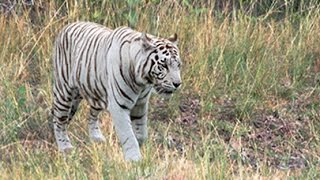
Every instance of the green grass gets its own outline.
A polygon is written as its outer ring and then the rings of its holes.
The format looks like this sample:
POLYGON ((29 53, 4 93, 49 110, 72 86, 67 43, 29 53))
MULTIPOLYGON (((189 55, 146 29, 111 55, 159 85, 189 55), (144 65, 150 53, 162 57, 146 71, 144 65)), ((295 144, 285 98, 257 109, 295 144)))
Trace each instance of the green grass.
POLYGON ((18 3, 11 9, 9 4, 0 4, 2 11, 0 15, 0 167, 1 179, 18 179, 22 178, 47 179, 266 179, 286 178, 293 179, 320 179, 320 117, 319 113, 320 31, 320 7, 317 1, 284 1, 257 3, 253 1, 238 1, 225 8, 220 1, 174 1, 170 2, 130 0, 124 1, 73 1, 68 2, 61 1, 41 1, 29 6, 18 3), (51 55, 54 38, 63 26, 77 20, 93 21, 114 28, 123 25, 128 25, 138 30, 165 37, 177 32, 183 65, 182 70, 183 88, 167 102, 155 95, 151 98, 149 114, 149 141, 142 147, 143 161, 136 163, 125 162, 108 113, 101 115, 102 129, 108 141, 104 144, 91 144, 88 138, 86 120, 88 109, 86 102, 82 104, 69 128, 71 139, 76 148, 69 156, 65 157, 57 151, 48 123, 52 99, 52 68, 51 55))

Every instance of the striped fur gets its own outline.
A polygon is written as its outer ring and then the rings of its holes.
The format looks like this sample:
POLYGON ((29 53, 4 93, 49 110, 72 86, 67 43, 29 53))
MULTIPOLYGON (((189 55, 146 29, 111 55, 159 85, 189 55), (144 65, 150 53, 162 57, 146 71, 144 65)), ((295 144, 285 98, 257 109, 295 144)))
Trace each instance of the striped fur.
POLYGON ((147 137, 147 119, 148 101, 152 88, 160 95, 169 96, 181 85, 179 49, 177 47, 177 37, 176 35, 166 39, 156 37, 135 31, 127 27, 122 27, 112 30, 98 24, 87 22, 78 22, 65 26, 56 39, 53 56, 54 72, 54 82, 53 91, 54 99, 52 112, 54 119, 54 134, 60 151, 67 151, 73 148, 69 140, 66 127, 71 120, 77 110, 79 104, 84 97, 89 103, 90 107, 90 111, 88 119, 89 135, 92 140, 98 142, 102 142, 106 140, 102 134, 99 127, 98 115, 102 110, 106 109, 110 112, 116 132, 121 142, 124 153, 125 159, 130 160, 139 160, 141 156, 139 148, 139 144, 143 143, 147 137))

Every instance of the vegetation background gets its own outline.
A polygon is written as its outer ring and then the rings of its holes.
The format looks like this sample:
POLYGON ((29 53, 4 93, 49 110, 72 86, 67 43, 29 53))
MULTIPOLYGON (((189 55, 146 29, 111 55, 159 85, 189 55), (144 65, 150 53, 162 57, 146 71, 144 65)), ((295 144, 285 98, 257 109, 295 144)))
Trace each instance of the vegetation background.
POLYGON ((71 1, 23 0, 0 0, 0 179, 183 179, 282 179, 290 177, 300 179, 320 179, 320 109, 319 105, 320 39, 320 7, 318 0, 202 0, 198 1, 184 0, 127 0, 123 1, 111 0, 75 0, 71 1), (84 102, 69 128, 71 138, 76 148, 71 154, 65 157, 58 152, 48 125, 52 96, 52 64, 51 59, 53 42, 58 32, 64 25, 79 20, 100 23, 112 28, 127 25, 137 30, 165 37, 177 32, 183 65, 183 87, 168 102, 157 96, 152 96, 149 114, 149 141, 142 147, 143 159, 140 163, 129 163, 125 162, 115 134, 108 113, 104 113, 101 117, 103 131, 107 138, 106 144, 91 144, 88 138, 86 127, 87 106, 84 102))

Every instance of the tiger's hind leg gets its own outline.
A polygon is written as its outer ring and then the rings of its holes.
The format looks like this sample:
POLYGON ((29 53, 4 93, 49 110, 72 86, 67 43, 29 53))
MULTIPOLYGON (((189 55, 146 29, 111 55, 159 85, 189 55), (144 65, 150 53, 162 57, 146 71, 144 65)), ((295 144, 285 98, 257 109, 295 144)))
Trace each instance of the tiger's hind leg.
POLYGON ((77 99, 75 98, 75 94, 76 94, 74 89, 69 93, 67 93, 71 90, 58 90, 54 86, 54 98, 52 114, 53 116, 53 126, 55 138, 58 146, 59 151, 66 152, 70 151, 73 147, 70 141, 67 131, 67 127, 69 123, 72 119, 76 111, 81 100, 81 98, 77 99), (61 92, 65 92, 62 96, 61 92))
POLYGON ((52 114, 53 116, 53 126, 55 138, 58 146, 59 151, 65 152, 69 151, 73 148, 67 133, 67 126, 70 120, 69 117, 69 113, 71 106, 71 97, 59 94, 59 92, 55 93, 54 94, 54 98, 52 114))
POLYGON ((71 107, 69 111, 69 121, 72 120, 72 119, 75 114, 77 110, 79 105, 83 98, 82 97, 80 94, 78 89, 74 88, 73 90, 72 88, 72 102, 71 107))
POLYGON ((92 106, 90 107, 89 118, 88 126, 89 130, 89 135, 90 139, 94 142, 105 142, 106 140, 102 133, 101 132, 99 125, 98 115, 102 110, 102 108, 96 108, 92 106))

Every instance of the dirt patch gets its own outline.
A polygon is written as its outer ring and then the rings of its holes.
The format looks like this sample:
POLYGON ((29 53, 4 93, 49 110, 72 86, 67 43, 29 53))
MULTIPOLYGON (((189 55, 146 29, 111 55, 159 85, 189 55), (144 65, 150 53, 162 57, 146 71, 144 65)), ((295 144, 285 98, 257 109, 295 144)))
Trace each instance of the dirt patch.
POLYGON ((178 104, 174 104, 174 107, 171 107, 172 105, 170 101, 165 100, 156 98, 151 100, 152 110, 149 116, 151 121, 156 120, 161 124, 165 126, 172 124, 172 128, 168 131, 163 132, 162 128, 154 127, 154 141, 161 147, 170 149, 176 152, 180 155, 184 155, 186 152, 186 147, 189 146, 189 147, 193 146, 193 137, 199 137, 200 125, 199 121, 201 109, 201 104, 199 96, 192 94, 188 94, 180 97, 174 103, 178 102, 178 104))
POLYGON ((235 123, 237 120, 238 114, 237 116, 236 104, 236 100, 233 98, 226 96, 225 97, 217 98, 214 101, 215 106, 214 111, 216 112, 215 115, 215 119, 221 121, 226 121, 231 123, 235 123))
POLYGON ((298 94, 297 98, 291 101, 287 100, 280 100, 269 107, 267 102, 264 108, 256 107, 249 119, 241 119, 238 114, 236 108, 236 101, 229 98, 220 98, 215 103, 217 107, 216 112, 214 115, 216 121, 229 125, 232 131, 228 131, 223 127, 216 127, 218 132, 230 149, 230 157, 240 157, 243 162, 254 168, 258 168, 263 164, 282 169, 294 169, 305 168, 309 166, 314 156, 310 151, 314 142, 314 135, 312 131, 312 123, 316 121, 315 116, 307 113, 311 111, 313 105, 319 103, 319 96, 311 91, 298 94), (235 131, 240 131, 236 126, 244 126, 249 131, 246 133, 240 133, 236 135, 235 131))
POLYGON ((180 106, 179 104, 180 116, 175 120, 178 122, 185 125, 189 125, 188 126, 196 124, 198 120, 200 111, 201 108, 200 103, 200 99, 197 97, 193 95, 189 96, 186 96, 186 98, 181 99, 180 106))
POLYGON ((312 140, 310 134, 307 133, 309 128, 309 119, 300 119, 291 114, 279 113, 281 114, 276 113, 270 114, 262 114, 252 123, 252 127, 253 131, 248 137, 249 143, 245 145, 248 146, 247 150, 247 154, 255 147, 255 149, 258 154, 257 158, 261 161, 262 159, 261 155, 266 155, 265 159, 269 165, 271 165, 281 169, 302 168, 306 167, 308 163, 307 156, 304 152, 307 152, 309 142, 312 140))

